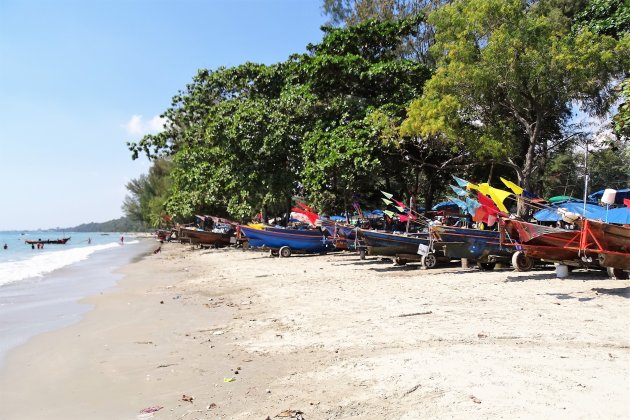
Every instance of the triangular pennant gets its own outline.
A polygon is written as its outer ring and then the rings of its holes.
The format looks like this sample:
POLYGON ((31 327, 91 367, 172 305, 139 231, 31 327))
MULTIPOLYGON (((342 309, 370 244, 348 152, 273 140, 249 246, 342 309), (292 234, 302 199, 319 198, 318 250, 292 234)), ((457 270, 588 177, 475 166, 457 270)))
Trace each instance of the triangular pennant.
POLYGON ((453 178, 457 183, 460 187, 465 188, 470 184, 469 182, 465 180, 452 175, 453 178))
POLYGON ((450 185, 450 188, 459 196, 465 196, 468 194, 467 191, 461 188, 456 186, 450 185))
POLYGON ((523 193, 524 189, 512 182, 501 177, 500 176, 500 180, 517 195, 519 195, 523 193))
POLYGON ((463 210, 467 210, 467 203, 459 199, 453 197, 447 196, 447 199, 452 202, 456 204, 457 204, 457 206, 463 210))
POLYGON ((389 205, 393 203, 392 201, 386 198, 382 198, 383 202, 385 202, 385 204, 389 205))
POLYGON ((395 215, 395 213, 389 210, 384 210, 383 212, 388 216, 391 218, 393 218, 395 215))
POLYGON ((392 199, 393 196, 394 195, 383 191, 380 192, 387 198, 390 199, 392 199))

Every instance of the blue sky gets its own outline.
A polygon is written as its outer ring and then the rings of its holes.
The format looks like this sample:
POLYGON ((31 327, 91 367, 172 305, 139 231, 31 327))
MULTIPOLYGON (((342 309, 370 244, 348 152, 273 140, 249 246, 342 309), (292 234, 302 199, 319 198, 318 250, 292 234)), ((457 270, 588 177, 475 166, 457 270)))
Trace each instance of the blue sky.
POLYGON ((0 230, 66 227, 94 221, 102 222, 123 216, 120 206, 126 194, 125 183, 147 172, 150 165, 145 159, 132 161, 125 142, 137 140, 157 125, 156 117, 170 105, 171 98, 189 82, 198 69, 237 65, 249 61, 269 64, 282 61, 293 53, 304 52, 307 44, 321 41, 320 26, 327 21, 321 10, 322 0, 38 0, 0 0, 0 230))

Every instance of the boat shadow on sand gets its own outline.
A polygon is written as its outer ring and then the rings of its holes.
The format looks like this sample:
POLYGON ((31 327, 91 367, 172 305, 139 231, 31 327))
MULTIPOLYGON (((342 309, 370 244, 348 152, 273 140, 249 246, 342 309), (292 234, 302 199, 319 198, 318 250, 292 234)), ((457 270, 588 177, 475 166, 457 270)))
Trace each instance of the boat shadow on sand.
MULTIPOLYGON (((556 275, 553 268, 538 268, 529 272, 516 276, 508 276, 505 280, 505 282, 519 282, 556 279, 556 275)), ((560 279, 566 281, 591 281, 610 280, 606 272, 597 270, 576 270, 569 273, 567 277, 560 279)))

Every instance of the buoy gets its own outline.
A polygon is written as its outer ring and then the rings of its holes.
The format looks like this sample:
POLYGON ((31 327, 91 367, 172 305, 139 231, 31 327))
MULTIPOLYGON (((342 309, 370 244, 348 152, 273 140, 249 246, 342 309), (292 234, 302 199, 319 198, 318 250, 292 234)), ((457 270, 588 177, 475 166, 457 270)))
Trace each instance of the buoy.
POLYGON ((559 278, 564 278, 568 277, 569 272, 568 271, 568 266, 563 264, 555 264, 556 268, 556 277, 559 278))

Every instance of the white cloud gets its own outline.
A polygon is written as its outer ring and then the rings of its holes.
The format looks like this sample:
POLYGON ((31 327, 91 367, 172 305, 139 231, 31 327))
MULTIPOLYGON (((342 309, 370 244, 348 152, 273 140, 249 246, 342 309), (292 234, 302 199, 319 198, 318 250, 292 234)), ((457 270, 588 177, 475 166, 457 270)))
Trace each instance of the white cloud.
POLYGON ((158 115, 155 116, 148 121, 144 121, 142 115, 133 115, 127 123, 121 126, 130 134, 135 135, 142 136, 148 134, 154 134, 163 131, 163 126, 166 120, 158 115))

